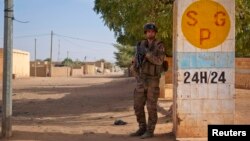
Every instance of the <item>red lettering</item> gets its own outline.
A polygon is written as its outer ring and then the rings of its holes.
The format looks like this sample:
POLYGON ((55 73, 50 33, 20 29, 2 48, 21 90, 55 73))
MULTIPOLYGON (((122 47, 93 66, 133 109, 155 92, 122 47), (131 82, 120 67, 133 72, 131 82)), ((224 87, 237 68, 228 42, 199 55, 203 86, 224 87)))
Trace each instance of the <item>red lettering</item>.
POLYGON ((195 26, 198 23, 197 19, 194 18, 193 16, 198 15, 198 13, 196 11, 189 11, 187 13, 187 17, 190 18, 192 20, 192 22, 187 22, 188 25, 190 25, 190 26, 195 26), (194 15, 192 16, 192 15, 194 15))
POLYGON ((201 28, 200 31, 200 45, 202 45, 203 41, 206 40, 210 39, 210 34, 211 34, 210 30, 205 28, 201 28))
POLYGON ((226 19, 224 18, 219 18, 224 16, 225 18, 226 14, 224 12, 220 11, 218 12, 214 15, 215 19, 215 24, 218 26, 224 26, 226 22, 226 19))

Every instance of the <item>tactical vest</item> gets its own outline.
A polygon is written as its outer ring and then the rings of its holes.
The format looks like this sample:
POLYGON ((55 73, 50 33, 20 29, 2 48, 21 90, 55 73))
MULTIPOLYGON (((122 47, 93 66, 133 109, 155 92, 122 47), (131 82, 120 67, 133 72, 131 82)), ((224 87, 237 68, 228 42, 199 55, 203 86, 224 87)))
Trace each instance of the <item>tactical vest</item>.
MULTIPOLYGON (((144 60, 142 64, 142 67, 140 71, 141 75, 141 76, 148 77, 160 77, 162 72, 163 72, 163 66, 161 65, 156 65, 146 60, 144 60)), ((163 42, 157 41, 159 40, 154 40, 151 45, 150 47, 147 40, 142 40, 140 44, 140 47, 144 47, 148 49, 148 51, 155 55, 157 55, 157 47, 159 47, 159 45, 163 42)))

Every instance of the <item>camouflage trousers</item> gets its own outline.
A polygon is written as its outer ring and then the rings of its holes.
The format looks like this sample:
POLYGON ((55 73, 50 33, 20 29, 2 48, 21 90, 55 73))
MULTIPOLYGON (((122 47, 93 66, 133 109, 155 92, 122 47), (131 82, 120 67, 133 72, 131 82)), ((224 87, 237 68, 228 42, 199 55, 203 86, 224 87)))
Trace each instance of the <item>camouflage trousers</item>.
POLYGON ((155 129, 156 124, 158 119, 157 112, 157 103, 159 96, 159 79, 153 79, 155 80, 147 79, 142 79, 138 78, 136 87, 134 91, 134 106, 135 114, 137 119, 138 125, 139 123, 139 128, 144 129, 148 129, 146 130, 153 133, 155 129), (148 113, 148 125, 146 122, 145 112, 144 109, 145 105, 146 105, 148 113))

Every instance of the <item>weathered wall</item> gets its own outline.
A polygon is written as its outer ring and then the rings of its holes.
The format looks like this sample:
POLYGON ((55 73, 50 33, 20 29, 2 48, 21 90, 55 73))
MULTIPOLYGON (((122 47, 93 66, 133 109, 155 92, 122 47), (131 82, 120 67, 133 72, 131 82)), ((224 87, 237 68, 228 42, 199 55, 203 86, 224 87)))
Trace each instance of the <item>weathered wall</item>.
MULTIPOLYGON (((46 62, 42 61, 37 61, 36 64, 36 76, 39 77, 45 77, 49 76, 49 65, 48 65, 49 63, 45 61, 46 62)), ((35 62, 33 61, 31 62, 30 63, 30 76, 35 76, 35 62)))
POLYGON ((70 77, 71 72, 71 68, 69 67, 52 67, 52 77, 70 77))
POLYGON ((99 62, 95 62, 95 66, 99 68, 98 69, 102 72, 104 72, 104 62, 98 61, 99 62))
POLYGON ((83 68, 84 70, 83 71, 85 75, 92 75, 96 74, 96 69, 95 65, 91 65, 85 64, 83 68))
MULTIPOLYGON (((14 74, 16 78, 29 77, 30 75, 30 63, 29 65, 30 60, 30 56, 29 52, 19 50, 15 49, 13 49, 13 74, 14 74)), ((0 48, 0 78, 2 78, 3 68, 3 48, 0 48)))
POLYGON ((13 52, 13 74, 15 74, 17 78, 20 77, 29 77, 30 75, 30 66, 29 64, 30 60, 30 56, 29 52, 27 52, 19 50, 14 49, 13 52))
MULTIPOLYGON (((48 67, 44 66, 37 66, 36 69, 36 77, 47 77, 48 75, 49 70, 48 67)), ((35 76, 35 67, 31 67, 30 70, 30 76, 35 76)))
POLYGON ((72 74, 73 78, 75 76, 83 76, 83 67, 79 68, 72 68, 72 74))
POLYGON ((250 89, 250 58, 236 58, 236 75, 235 79, 236 83, 236 88, 239 88, 250 89))

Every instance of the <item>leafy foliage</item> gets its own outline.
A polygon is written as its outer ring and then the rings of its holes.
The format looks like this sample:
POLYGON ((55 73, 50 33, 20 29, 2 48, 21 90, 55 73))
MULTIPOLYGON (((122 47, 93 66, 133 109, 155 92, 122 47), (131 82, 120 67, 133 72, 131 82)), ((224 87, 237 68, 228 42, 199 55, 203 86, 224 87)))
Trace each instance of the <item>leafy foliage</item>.
POLYGON ((250 1, 248 0, 236 0, 236 56, 241 57, 250 57, 250 1))
POLYGON ((104 68, 107 69, 112 69, 113 65, 112 63, 107 61, 104 59, 99 59, 101 60, 97 60, 96 63, 101 62, 105 63, 104 64, 104 68))
MULTIPOLYGON (((111 0, 95 0, 95 4, 94 11, 97 13, 102 15, 101 17, 104 21, 105 25, 109 27, 109 29, 114 31, 115 35, 117 38, 117 42, 123 45, 127 45, 134 46, 138 40, 144 39, 143 28, 144 24, 148 22, 155 22, 159 30, 158 35, 157 33, 158 38, 162 40, 165 44, 167 48, 171 48, 172 44, 172 5, 168 4, 170 0, 111 0)), ((171 50, 168 49, 170 53, 171 55, 171 50)))
POLYGON ((109 62, 105 62, 104 64, 104 68, 107 69, 112 69, 113 65, 113 64, 109 62))
POLYGON ((64 66, 68 66, 72 67, 74 63, 72 59, 70 58, 65 58, 62 62, 62 63, 64 66))
POLYGON ((43 60, 46 61, 50 62, 51 59, 50 58, 47 58, 43 60))
MULTIPOLYGON (((108 28, 113 31, 117 40, 120 45, 114 45, 119 50, 115 54, 117 59, 128 59, 130 51, 129 46, 135 46, 136 42, 144 38, 143 29, 143 25, 148 22, 155 22, 159 30, 157 38, 163 41, 166 47, 166 53, 168 56, 172 56, 172 35, 173 1, 175 0, 95 0, 94 10, 97 14, 101 14, 101 17, 108 28)), ((236 56, 247 57, 245 56, 250 56, 250 0, 236 0, 236 56)), ((118 64, 124 66, 128 65, 128 60, 118 60, 118 64)))
POLYGON ((130 66, 132 59, 133 54, 134 56, 134 48, 128 45, 123 45, 118 44, 114 45, 117 49, 119 51, 114 53, 117 61, 116 64, 117 65, 124 68, 130 66))

